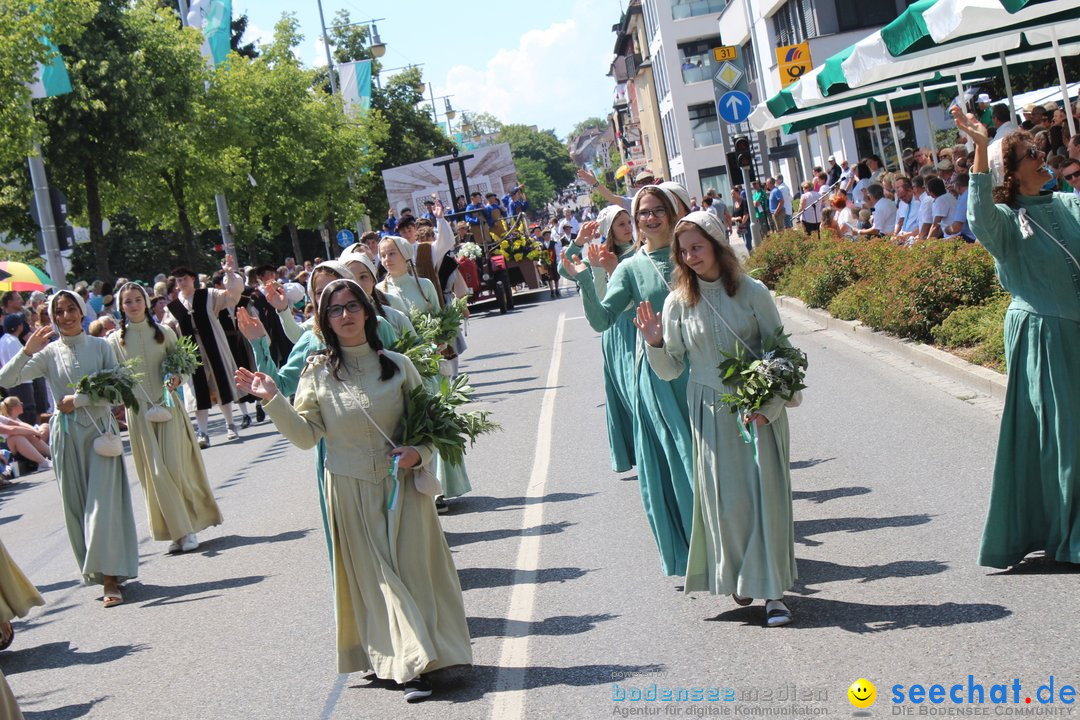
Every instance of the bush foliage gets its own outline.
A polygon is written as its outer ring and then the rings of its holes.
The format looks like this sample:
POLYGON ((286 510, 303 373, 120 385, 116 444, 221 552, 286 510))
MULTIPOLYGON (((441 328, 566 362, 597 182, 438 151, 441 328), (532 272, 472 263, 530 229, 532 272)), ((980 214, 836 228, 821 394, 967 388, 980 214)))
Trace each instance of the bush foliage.
POLYGON ((872 328, 923 342, 936 342, 951 349, 965 348, 961 354, 973 361, 999 369, 1005 364, 1002 334, 1004 312, 1010 297, 1000 289, 991 256, 980 246, 948 240, 929 240, 905 248, 883 239, 853 242, 825 232, 819 237, 807 235, 797 229, 770 234, 747 262, 747 271, 779 293, 798 297, 812 307, 826 308, 833 316, 847 320, 858 320, 872 328))

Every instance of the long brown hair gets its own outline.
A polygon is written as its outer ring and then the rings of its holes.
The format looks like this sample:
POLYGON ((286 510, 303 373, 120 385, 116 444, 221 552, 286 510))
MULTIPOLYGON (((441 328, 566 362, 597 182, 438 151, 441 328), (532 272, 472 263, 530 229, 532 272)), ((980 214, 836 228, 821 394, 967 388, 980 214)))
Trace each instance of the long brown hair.
POLYGON ((604 241, 604 247, 610 252, 618 257, 623 253, 632 251, 637 249, 641 243, 640 239, 635 239, 632 234, 630 244, 621 247, 616 244, 614 233, 614 223, 618 220, 619 216, 625 213, 629 216, 632 229, 634 225, 634 220, 629 211, 623 210, 618 213, 613 218, 607 235, 604 241))
POLYGON ((398 371, 398 366, 383 353, 383 345, 377 334, 378 317, 370 299, 358 283, 352 280, 338 279, 327 285, 322 294, 331 293, 326 296, 327 303, 320 302, 316 323, 316 329, 326 345, 325 353, 329 367, 335 379, 341 381, 340 372, 343 362, 343 353, 340 341, 330 324, 329 312, 331 295, 345 288, 363 306, 365 314, 364 329, 367 343, 374 352, 378 353, 381 370, 380 379, 386 381, 398 371))
POLYGON ((159 344, 163 343, 165 339, 164 334, 153 315, 152 302, 148 294, 145 290, 137 286, 133 283, 128 283, 121 287, 118 298, 121 316, 120 341, 120 345, 126 345, 126 334, 128 330, 129 324, 127 317, 122 308, 123 304, 123 295, 125 291, 133 291, 138 292, 143 296, 145 308, 145 319, 149 326, 153 329, 155 341, 159 344))
POLYGON ((1021 161, 1016 158, 1016 148, 1020 143, 1027 143, 1035 147, 1034 137, 1026 130, 1017 130, 1005 136, 1001 142, 1001 151, 1004 181, 1002 187, 994 189, 994 201, 1012 207, 1016 207, 1016 199, 1020 189, 1020 183, 1015 174, 1021 161))
POLYGON ((671 255, 675 262, 675 267, 672 274, 672 292, 676 293, 691 307, 696 306, 701 296, 698 276, 683 260, 680 249, 680 237, 688 232, 696 229, 710 244, 720 268, 720 278, 729 297, 734 297, 741 282, 742 270, 737 257, 729 244, 719 242, 696 223, 684 220, 679 222, 675 229, 671 255))
POLYGON ((635 227, 638 231, 638 236, 643 238, 643 233, 639 225, 637 214, 641 199, 646 196, 650 196, 658 199, 665 210, 668 222, 673 224, 677 221, 674 207, 666 192, 658 186, 647 186, 640 189, 635 196, 632 205, 632 212, 631 219, 635 227))

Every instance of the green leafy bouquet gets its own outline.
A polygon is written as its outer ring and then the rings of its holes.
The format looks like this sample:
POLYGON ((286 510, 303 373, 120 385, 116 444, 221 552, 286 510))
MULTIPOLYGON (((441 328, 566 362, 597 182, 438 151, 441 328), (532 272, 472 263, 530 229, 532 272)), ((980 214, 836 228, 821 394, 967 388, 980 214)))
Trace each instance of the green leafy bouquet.
POLYGON ((387 349, 404 355, 410 359, 422 378, 434 377, 439 374, 439 367, 438 363, 439 357, 437 347, 429 342, 425 342, 414 333, 406 331, 387 349))
POLYGON ((420 339, 438 346, 444 346, 452 343, 460 331, 467 309, 467 300, 463 298, 456 298, 435 313, 427 313, 414 309, 410 314, 410 319, 420 339))
POLYGON ((465 453, 466 439, 472 445, 480 435, 500 429, 499 425, 490 419, 490 411, 459 412, 458 408, 468 403, 473 392, 466 375, 460 375, 453 380, 443 378, 437 392, 433 393, 419 385, 410 392, 405 403, 403 445, 412 446, 430 443, 444 460, 451 464, 461 464, 465 453))
POLYGON ((178 340, 176 346, 167 350, 161 364, 162 375, 167 379, 170 375, 191 376, 202 364, 198 347, 194 340, 188 337, 183 337, 178 340))
POLYGON ((105 401, 113 405, 123 405, 138 413, 139 403, 134 392, 141 376, 134 371, 137 360, 128 360, 114 368, 103 369, 80 378, 78 382, 70 385, 78 393, 85 394, 98 401, 105 401))
POLYGON ((763 347, 760 359, 749 356, 741 341, 737 344, 735 354, 720 351, 726 359, 719 364, 720 378, 726 384, 735 384, 735 392, 722 394, 720 400, 727 405, 731 413, 740 413, 744 418, 760 410, 767 402, 778 396, 791 402, 796 392, 807 387, 804 383, 807 358, 804 352, 790 344, 782 328, 778 328, 774 336, 763 339, 763 347))

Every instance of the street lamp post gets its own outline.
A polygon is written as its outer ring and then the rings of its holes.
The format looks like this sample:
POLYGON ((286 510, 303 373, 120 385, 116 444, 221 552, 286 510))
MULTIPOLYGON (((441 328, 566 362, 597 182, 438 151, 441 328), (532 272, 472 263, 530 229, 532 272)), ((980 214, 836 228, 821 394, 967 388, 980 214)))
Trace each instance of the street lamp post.
MULTIPOLYGON (((336 29, 358 26, 368 26, 372 29, 369 37, 368 50, 373 58, 380 58, 386 53, 386 44, 381 41, 377 27, 376 22, 385 20, 385 18, 375 18, 370 20, 332 26, 336 29)), ((328 35, 321 0, 317 0, 321 26, 328 66, 332 94, 337 94, 337 85, 328 35)))
POLYGON ((449 122, 456 116, 456 112, 452 107, 449 98, 454 96, 452 95, 440 96, 436 97, 433 93, 433 88, 429 81, 428 86, 433 121, 437 126, 439 123, 438 118, 438 114, 435 103, 435 99, 444 99, 444 114, 448 122, 448 132, 449 130, 449 122))

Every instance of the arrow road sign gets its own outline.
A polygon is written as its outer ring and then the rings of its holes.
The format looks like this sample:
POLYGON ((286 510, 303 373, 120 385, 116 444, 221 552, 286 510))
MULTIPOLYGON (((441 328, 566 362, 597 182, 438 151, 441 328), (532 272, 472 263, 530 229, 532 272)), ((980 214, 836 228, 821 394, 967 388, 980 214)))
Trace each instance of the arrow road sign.
POLYGON ((340 247, 345 248, 351 245, 355 242, 355 235, 348 229, 340 229, 336 236, 336 239, 340 247))
POLYGON ((745 92, 734 90, 726 93, 718 100, 717 105, 718 114, 729 124, 736 124, 745 121, 751 113, 752 103, 750 96, 745 92))

